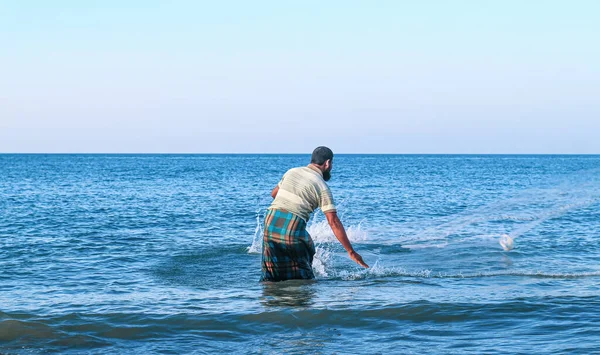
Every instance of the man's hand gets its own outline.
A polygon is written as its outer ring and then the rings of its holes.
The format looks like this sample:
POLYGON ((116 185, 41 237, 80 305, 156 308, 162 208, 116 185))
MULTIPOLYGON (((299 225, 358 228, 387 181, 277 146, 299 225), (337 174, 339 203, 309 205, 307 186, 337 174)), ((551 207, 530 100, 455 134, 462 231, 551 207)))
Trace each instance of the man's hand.
POLYGON ((363 260, 360 254, 359 254, 353 250, 352 251, 348 253, 351 259, 358 264, 365 268, 369 268, 369 267, 363 260))

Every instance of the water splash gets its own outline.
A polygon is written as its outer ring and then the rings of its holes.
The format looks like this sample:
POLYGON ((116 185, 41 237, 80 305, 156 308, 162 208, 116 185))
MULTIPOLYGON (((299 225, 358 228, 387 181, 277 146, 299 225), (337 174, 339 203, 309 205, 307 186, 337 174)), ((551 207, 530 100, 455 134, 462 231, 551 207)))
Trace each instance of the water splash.
POLYGON ((330 246, 324 245, 326 246, 317 246, 315 255, 313 261, 312 266, 314 274, 318 278, 329 278, 333 274, 335 269, 334 262, 334 253, 330 246))
MULTIPOLYGON (((326 219, 320 219, 321 215, 315 215, 311 224, 306 228, 312 238, 316 248, 316 253, 314 257, 312 266, 316 277, 325 279, 337 276, 335 261, 337 257, 347 257, 346 253, 337 254, 334 250, 339 248, 339 243, 326 219)), ((349 239, 352 243, 356 243, 366 241, 368 237, 368 232, 362 228, 363 220, 357 225, 350 225, 346 227, 346 233, 349 239)))
POLYGON ((256 213, 256 226, 253 238, 252 244, 246 249, 249 254, 260 254, 262 251, 262 243, 264 228, 261 222, 261 217, 265 218, 264 217, 265 212, 261 214, 261 209, 258 209, 256 213))
MULTIPOLYGON (((338 243, 337 239, 334 234, 333 231, 326 220, 315 220, 306 228, 315 243, 338 243)), ((368 236, 368 232, 362 228, 362 221, 357 225, 351 225, 346 227, 346 232, 349 240, 353 243, 362 242, 366 240, 368 236)))
MULTIPOLYGON (((311 223, 308 225, 307 230, 311 236, 315 245, 315 254, 312 265, 314 273, 317 278, 325 279, 337 276, 335 263, 335 259, 341 256, 336 254, 335 249, 338 249, 339 243, 327 221, 323 216, 315 215, 311 223)), ((260 254, 262 251, 262 244, 264 231, 264 227, 263 223, 266 212, 259 208, 256 213, 256 226, 253 238, 252 243, 247 249, 248 254, 260 254)), ((347 236, 352 243, 366 241, 368 237, 368 232, 362 227, 363 220, 358 225, 349 225, 346 229, 347 236)), ((347 257, 344 252, 343 257, 347 257)))

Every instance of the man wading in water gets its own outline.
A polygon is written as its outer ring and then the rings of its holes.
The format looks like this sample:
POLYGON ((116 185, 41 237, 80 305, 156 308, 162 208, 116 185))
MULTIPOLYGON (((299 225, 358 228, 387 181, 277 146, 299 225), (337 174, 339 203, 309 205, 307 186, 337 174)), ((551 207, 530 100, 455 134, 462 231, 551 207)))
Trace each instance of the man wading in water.
POLYGON ((360 255, 354 251, 343 226, 337 215, 331 192, 326 182, 331 176, 333 153, 328 147, 317 147, 312 154, 311 163, 306 167, 293 168, 286 172, 280 182, 273 190, 271 194, 274 200, 268 210, 265 219, 265 229, 263 241, 262 268, 261 281, 282 281, 290 279, 314 279, 314 274, 311 266, 315 252, 315 248, 312 240, 306 229, 306 225, 311 213, 319 207, 325 215, 336 237, 348 253, 350 258, 362 267, 369 268, 360 255))

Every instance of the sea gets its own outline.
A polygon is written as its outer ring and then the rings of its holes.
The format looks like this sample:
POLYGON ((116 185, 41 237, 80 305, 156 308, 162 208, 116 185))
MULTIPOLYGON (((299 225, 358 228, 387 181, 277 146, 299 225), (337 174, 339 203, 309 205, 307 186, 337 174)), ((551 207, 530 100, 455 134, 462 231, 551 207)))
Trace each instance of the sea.
POLYGON ((233 155, 71 154, 4 154, 0 156, 0 354, 14 354, 421 354, 600 354, 600 155, 335 155, 330 186, 341 219, 355 248, 371 267, 365 270, 351 261, 331 231, 323 214, 317 209, 307 226, 318 250, 313 264, 316 280, 259 283, 264 214, 272 201, 270 193, 288 169, 309 164, 310 154, 233 155), (505 251, 499 242, 507 234, 514 242, 513 249, 505 251))

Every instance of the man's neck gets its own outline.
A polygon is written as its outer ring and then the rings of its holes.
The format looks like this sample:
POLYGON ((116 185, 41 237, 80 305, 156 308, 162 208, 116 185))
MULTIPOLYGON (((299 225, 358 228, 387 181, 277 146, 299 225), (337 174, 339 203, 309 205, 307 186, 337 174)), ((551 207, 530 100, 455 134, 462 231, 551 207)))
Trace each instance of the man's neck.
POLYGON ((308 165, 309 168, 317 172, 322 176, 324 171, 323 167, 313 163, 312 163, 308 165))

